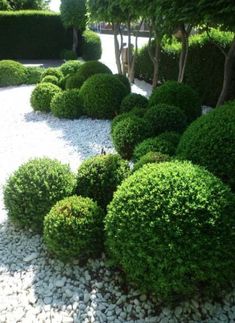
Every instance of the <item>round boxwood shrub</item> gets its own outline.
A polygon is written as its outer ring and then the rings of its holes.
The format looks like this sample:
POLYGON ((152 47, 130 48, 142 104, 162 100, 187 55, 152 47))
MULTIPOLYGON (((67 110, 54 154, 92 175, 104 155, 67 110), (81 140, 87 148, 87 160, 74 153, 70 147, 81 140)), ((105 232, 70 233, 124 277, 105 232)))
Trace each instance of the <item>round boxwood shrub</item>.
POLYGON ((111 126, 111 131, 112 133, 114 129, 116 125, 117 123, 118 125, 118 122, 125 119, 126 118, 135 116, 139 117, 143 117, 144 113, 145 113, 143 109, 139 108, 135 108, 131 110, 131 111, 117 115, 112 121, 111 126))
POLYGON ((51 67, 53 68, 48 68, 42 73, 41 78, 42 80, 45 77, 50 75, 51 76, 55 76, 58 80, 59 81, 63 78, 63 74, 60 70, 59 68, 55 68, 51 67))
POLYGON ((99 60, 101 57, 102 53, 102 49, 101 40, 98 34, 90 30, 87 30, 83 32, 82 53, 82 58, 87 61, 95 60, 99 60))
POLYGON ((131 86, 129 80, 125 75, 119 74, 114 74, 114 76, 124 84, 127 89, 128 93, 132 92, 131 91, 131 86))
POLYGON ((89 78, 83 85, 80 90, 80 95, 83 102, 85 111, 88 116, 95 118, 106 119, 110 119, 119 113, 121 101, 127 94, 127 89, 115 76, 107 74, 96 74, 89 78))
POLYGON ((44 240, 48 250, 59 258, 64 261, 68 261, 76 258, 80 260, 84 260, 90 257, 98 256, 102 252, 104 236, 103 227, 104 214, 101 208, 93 201, 91 199, 78 196, 70 196, 56 203, 52 208, 44 220, 44 240))
POLYGON ((51 102, 53 98, 56 94, 61 92, 61 89, 57 86, 53 84, 49 83, 41 83, 36 86, 31 95, 31 100, 30 98, 31 104, 32 106, 35 111, 48 112, 50 111, 50 108, 51 102))
POLYGON ((35 84, 40 83, 41 79, 41 76, 45 69, 42 67, 26 67, 26 77, 25 84, 35 84))
POLYGON ((56 160, 51 160, 47 158, 39 158, 37 159, 33 159, 19 167, 8 180, 4 189, 4 201, 9 217, 23 227, 32 229, 37 231, 42 229, 43 221, 44 217, 55 203, 63 198, 72 194, 75 184, 75 177, 71 172, 68 166, 62 164, 56 160))
POLYGON ((181 158, 191 160, 192 162, 203 166, 227 183, 232 187, 233 191, 235 190, 235 101, 222 107, 219 107, 206 115, 202 116, 191 124, 187 129, 181 138, 177 151, 177 155, 181 158))
POLYGON ((201 110, 199 97, 197 93, 189 86, 185 84, 180 83, 173 81, 167 81, 162 85, 153 90, 152 94, 149 100, 149 106, 152 106, 164 103, 165 104, 179 107, 185 114, 189 123, 201 115, 201 110))
POLYGON ((72 50, 67 49, 63 49, 60 54, 60 58, 67 61, 73 60, 77 60, 77 54, 72 50))
POLYGON ((20 63, 14 61, 8 60, 3 60, 1 61, 0 62, 0 87, 6 86, 10 86, 19 85, 25 83, 27 78, 27 71, 25 67, 20 63))
POLYGON ((148 104, 148 99, 145 97, 139 94, 134 93, 130 93, 130 94, 126 96, 123 100, 121 104, 121 108, 120 111, 123 112, 128 112, 134 108, 143 108, 143 109, 147 108, 148 104))
POLYGON ((58 86, 60 85, 60 83, 57 77, 56 76, 48 75, 44 77, 41 81, 41 83, 51 83, 58 86))
POLYGON ((181 133, 185 129, 187 124, 187 120, 186 116, 183 111, 179 108, 174 106, 172 106, 165 104, 158 104, 160 105, 153 106, 149 108, 146 112, 144 116, 148 123, 151 128, 152 128, 154 135, 158 135, 164 132, 169 131, 173 131, 181 133))
POLYGON ((136 146, 134 150, 133 157, 135 161, 138 161, 141 157, 145 155, 149 152, 159 152, 163 154, 168 154, 166 155, 172 156, 175 154, 176 148, 172 143, 166 140, 162 139, 158 137, 153 137, 155 138, 150 138, 146 139, 137 145, 136 146))
POLYGON ((149 127, 146 121, 134 115, 123 119, 119 121, 115 126, 112 132, 112 138, 116 151, 125 159, 130 160, 132 156, 135 146, 151 135, 150 130, 149 132, 149 127))
POLYGON ((235 223, 235 199, 229 188, 213 175, 204 169, 187 162, 167 162, 163 163, 146 165, 123 182, 119 187, 108 209, 108 213, 105 219, 105 228, 107 239, 107 246, 110 254, 114 260, 124 271, 130 279, 135 282, 145 291, 156 293, 159 298, 168 301, 182 297, 191 297, 199 292, 216 295, 230 283, 235 277, 234 267, 235 263, 235 237, 233 232, 235 223))
POLYGON ((65 77, 69 75, 75 74, 80 68, 81 66, 81 62, 77 60, 70 60, 61 65, 60 69, 63 74, 65 77))
POLYGON ((83 107, 79 94, 79 90, 75 89, 71 90, 67 90, 63 92, 56 94, 52 100, 51 105, 51 110, 54 116, 58 117, 59 118, 66 118, 71 119, 78 118, 83 115, 83 107))
POLYGON ((173 131, 166 131, 168 132, 164 132, 159 135, 158 136, 159 139, 165 140, 173 144, 175 148, 176 147, 179 143, 181 136, 182 135, 178 133, 173 131))
POLYGON ((128 163, 122 159, 119 155, 110 155, 102 155, 90 158, 83 163, 78 170, 77 179, 77 194, 82 196, 89 197, 96 201, 101 207, 105 209, 108 203, 112 200, 113 194, 116 190, 117 186, 121 184, 124 179, 130 175, 130 169, 128 163))
POLYGON ((139 169, 145 165, 151 163, 157 163, 166 162, 171 160, 171 158, 169 155, 160 153, 161 152, 155 152, 151 151, 149 152, 143 156, 134 164, 133 171, 135 171, 139 169))
POLYGON ((73 74, 65 78, 65 89, 80 89, 84 82, 85 82, 85 78, 81 75, 77 73, 73 74))

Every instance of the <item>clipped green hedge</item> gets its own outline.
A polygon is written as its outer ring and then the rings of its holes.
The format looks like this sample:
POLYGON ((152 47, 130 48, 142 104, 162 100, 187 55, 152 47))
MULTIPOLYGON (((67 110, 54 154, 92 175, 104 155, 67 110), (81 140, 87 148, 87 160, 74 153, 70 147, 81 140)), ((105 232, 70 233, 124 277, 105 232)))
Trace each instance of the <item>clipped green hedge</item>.
MULTIPOLYGON (((224 56, 215 43, 219 44, 223 48, 227 51, 232 40, 232 33, 221 32, 217 30, 213 30, 211 34, 213 41, 211 41, 206 33, 198 35, 194 35, 190 37, 190 42, 188 60, 185 73, 185 83, 193 87, 198 93, 200 98, 201 104, 205 104, 211 106, 215 106, 221 90, 223 81, 224 61, 224 56)), ((180 45, 178 42, 174 42, 170 45, 164 44, 161 54, 160 71, 160 78, 161 82, 168 80, 177 80, 178 72, 178 64, 180 45)), ((139 52, 136 60, 135 73, 135 77, 151 82, 153 73, 153 64, 148 53, 148 47, 144 46, 139 52)), ((234 90, 235 84, 235 68, 234 66, 233 79, 234 81, 231 90, 230 97, 231 99, 235 98, 235 94, 234 90)), ((154 44, 152 44, 152 49, 154 48, 154 44)))
POLYGON ((52 208, 44 220, 44 230, 43 234, 45 243, 49 251, 55 255, 60 259, 64 261, 68 261, 73 259, 86 260, 90 257, 99 256, 103 249, 103 242, 104 238, 103 225, 104 214, 101 208, 93 201, 91 199, 78 196, 70 196, 56 203, 52 208))
POLYGON ((226 287, 230 287, 235 277, 235 237, 234 233, 235 219, 235 199, 229 188, 213 175, 204 169, 188 162, 166 162, 164 163, 146 165, 132 175, 120 185, 108 209, 108 213, 105 219, 105 228, 107 239, 107 248, 114 261, 126 274, 129 279, 137 284, 141 290, 153 293, 160 299, 170 302, 184 298, 188 299, 199 293, 217 297, 226 287))
POLYGON ((72 47, 72 35, 71 30, 66 31, 63 26, 59 15, 51 12, 37 11, 28 11, 0 11, 0 37, 1 41, 0 52, 0 59, 58 59, 62 49, 72 47))
POLYGON ((87 61, 94 60, 98 60, 101 58, 102 52, 101 40, 98 34, 90 30, 87 30, 83 32, 82 36, 83 40, 82 45, 82 58, 87 61))

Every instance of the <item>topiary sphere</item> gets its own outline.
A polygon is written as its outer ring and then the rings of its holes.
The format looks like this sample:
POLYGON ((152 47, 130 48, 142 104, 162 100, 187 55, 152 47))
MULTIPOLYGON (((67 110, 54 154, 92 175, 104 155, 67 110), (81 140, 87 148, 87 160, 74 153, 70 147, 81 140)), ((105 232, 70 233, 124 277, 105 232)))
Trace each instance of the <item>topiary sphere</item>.
POLYGON ((160 153, 161 152, 155 152, 151 151, 149 152, 143 156, 134 164, 133 171, 135 171, 141 168, 145 165, 151 163, 157 163, 166 162, 171 160, 171 158, 169 155, 160 153))
POLYGON ((112 138, 114 146, 117 152, 125 159, 131 160, 135 146, 151 135, 150 130, 149 132, 149 127, 146 121, 140 118, 135 116, 131 116, 119 121, 115 126, 112 133, 112 138))
POLYGON ((140 108, 135 108, 131 110, 131 111, 117 115, 112 121, 111 126, 111 133, 112 133, 116 125, 119 121, 123 120, 128 117, 136 116, 139 117, 143 117, 144 113, 144 110, 140 108))
POLYGON ((178 133, 173 131, 167 131, 169 132, 164 132, 157 136, 160 139, 165 140, 173 144, 175 148, 176 148, 180 140, 181 136, 182 135, 178 133))
POLYGON ((10 60, 3 60, 1 61, 0 62, 0 87, 6 86, 10 86, 19 85, 25 83, 27 78, 27 69, 20 63, 10 60))
POLYGON ((57 77, 56 76, 48 75, 44 77, 41 81, 41 83, 51 83, 58 86, 60 85, 60 83, 57 77))
POLYGON ((65 82, 65 89, 80 89, 84 82, 85 82, 85 78, 81 75, 77 73, 75 73, 70 76, 66 77, 65 82))
POLYGON ((197 93, 189 86, 185 84, 180 83, 173 81, 167 81, 161 86, 154 89, 150 97, 149 102, 149 107, 156 105, 164 103, 165 104, 179 107, 185 114, 187 118, 188 123, 192 122, 195 119, 201 115, 201 110, 199 97, 197 93))
POLYGON ((128 162, 124 161, 121 157, 117 155, 110 155, 102 155, 93 157, 83 162, 78 170, 77 177, 77 194, 82 196, 89 197, 96 201, 101 207, 105 209, 108 203, 112 200, 113 194, 124 179, 129 176, 130 170, 128 162))
POLYGON ((145 97, 139 94, 133 93, 131 93, 125 97, 122 102, 120 111, 123 113, 124 112, 128 112, 134 108, 141 108, 146 109, 148 105, 148 99, 145 97))
POLYGON ((58 117, 59 118, 64 118, 73 119, 78 118, 83 115, 83 107, 79 94, 79 90, 74 89, 72 90, 67 90, 63 92, 56 94, 52 100, 51 105, 51 110, 54 116, 58 117))
POLYGON ((72 260, 74 258, 82 260, 86 259, 92 256, 97 256, 103 251, 103 226, 104 214, 101 208, 94 202, 90 198, 86 198, 78 196, 70 196, 56 203, 52 208, 44 220, 44 241, 49 251, 54 254, 60 259, 66 261, 72 260))
POLYGON ((84 109, 87 115, 93 118, 104 119, 111 119, 119 113, 121 101, 127 94, 127 89, 115 76, 107 74, 96 74, 88 79, 83 85, 80 91, 80 96, 82 100, 84 105, 84 109))
POLYGON ((119 74, 114 74, 115 77, 123 83, 123 84, 127 89, 128 93, 132 92, 131 91, 131 86, 129 80, 125 75, 119 74))
POLYGON ((58 80, 59 82, 63 77, 63 75, 59 68, 48 68, 42 73, 41 77, 41 81, 44 77, 49 76, 55 76, 58 80))
POLYGON ((174 106, 172 106, 165 104, 158 104, 160 105, 153 106, 149 108, 146 112, 144 116, 148 123, 151 128, 152 128, 154 135, 158 135, 164 132, 169 131, 173 131, 181 133, 185 129, 187 124, 187 120, 186 116, 183 111, 179 108, 174 106))
POLYGON ((34 111, 49 112, 50 112, 50 108, 51 102, 54 96, 62 91, 59 87, 53 84, 49 83, 39 83, 34 89, 31 95, 31 97, 30 101, 34 111))
POLYGON ((76 60, 70 60, 66 62, 60 66, 60 70, 65 77, 76 73, 80 68, 82 64, 81 63, 80 61, 76 60))
POLYGON ((217 108, 213 111, 201 117, 189 126, 181 138, 177 151, 178 157, 185 159, 191 160, 192 162, 203 166, 220 178, 226 183, 230 185, 233 191, 235 191, 235 100, 229 104, 217 108))
POLYGON ((71 195, 74 189, 75 181, 75 177, 67 165, 63 165, 59 161, 46 158, 40 158, 36 159, 33 159, 19 167, 8 180, 4 189, 4 201, 9 217, 23 227, 32 229, 39 232, 42 228, 44 216, 48 213, 51 207, 58 201, 67 196, 71 195))
POLYGON ((219 292, 230 284, 235 278, 234 268, 235 264, 235 237, 233 232, 235 224, 235 201, 234 196, 229 189, 217 178, 206 170, 188 162, 168 162, 164 163, 146 165, 132 175, 120 185, 108 209, 108 213, 105 219, 105 228, 107 240, 107 247, 111 256, 127 275, 129 279, 135 282, 142 290, 155 293, 160 298, 168 302, 181 297, 190 298, 195 294, 202 292, 206 294, 218 296, 219 292))
POLYGON ((137 145, 136 146, 133 153, 133 157, 135 161, 139 161, 141 157, 145 155, 149 152, 157 152, 171 156, 175 155, 176 147, 172 143, 166 140, 162 139, 158 137, 153 137, 155 138, 150 138, 146 139, 137 145))

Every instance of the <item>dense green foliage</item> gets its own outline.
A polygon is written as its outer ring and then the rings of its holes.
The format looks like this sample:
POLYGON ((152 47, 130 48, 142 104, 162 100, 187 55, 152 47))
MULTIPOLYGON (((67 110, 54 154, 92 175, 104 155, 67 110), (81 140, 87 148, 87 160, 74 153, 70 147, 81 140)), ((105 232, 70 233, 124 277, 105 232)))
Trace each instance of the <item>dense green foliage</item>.
POLYGON ((126 96, 123 100, 121 104, 121 112, 128 112, 134 108, 143 108, 143 109, 147 108, 148 104, 148 99, 145 97, 139 94, 134 93, 130 93, 130 94, 126 96))
POLYGON ((114 199, 109 206, 105 224, 108 250, 113 259, 123 270, 129 279, 137 283, 142 290, 155 293, 159 298, 168 301, 184 297, 188 298, 201 293, 218 296, 222 289, 226 288, 233 281, 235 274, 233 269, 235 265, 235 237, 233 232, 235 223, 235 200, 228 187, 223 184, 220 180, 204 169, 186 162, 167 162, 165 163, 146 165, 123 182, 114 195, 114 199))
POLYGON ((22 84, 26 82, 27 77, 26 68, 20 63, 14 61, 8 60, 2 60, 4 61, 0 61, 0 86, 10 86, 22 84))
POLYGON ((60 53, 63 48, 70 48, 72 45, 71 34, 70 30, 66 31, 61 22, 59 15, 51 12, 33 11, 26 10, 24 11, 16 11, 0 12, 0 34, 1 44, 0 59, 56 59, 60 57, 60 53))
POLYGON ((0 10, 5 11, 6 10, 10 10, 11 8, 9 3, 8 0, 0 0, 0 10))
POLYGON ((128 78, 126 78, 128 77, 122 74, 114 74, 114 76, 124 84, 127 89, 128 93, 132 92, 131 91, 131 86, 128 78))
POLYGON ((195 163, 203 166, 227 183, 235 190, 235 113, 235 101, 234 101, 222 107, 218 107, 213 111, 193 122, 187 129, 181 138, 177 151, 178 156, 183 158, 188 159, 195 163))
POLYGON ((157 136, 157 137, 145 139, 145 140, 141 142, 135 147, 133 155, 134 160, 137 161, 143 156, 147 154, 149 152, 159 152, 163 154, 166 154, 170 156, 174 155, 176 150, 176 146, 172 143, 169 141, 162 139, 157 136))
POLYGON ((51 83, 55 85, 60 86, 60 82, 56 76, 51 75, 47 75, 41 79, 41 83, 51 83))
POLYGON ((192 88, 185 84, 180 83, 173 81, 169 81, 153 90, 152 94, 151 94, 149 102, 149 106, 157 105, 162 103, 179 107, 185 114, 189 123, 201 115, 201 109, 198 95, 192 88))
POLYGON ((44 240, 48 250, 62 260, 67 261, 74 259, 84 260, 92 256, 99 256, 103 249, 103 223, 104 215, 102 209, 94 202, 91 199, 78 196, 72 196, 66 198, 63 200, 56 203, 44 220, 44 240))
POLYGON ((122 160, 120 156, 114 155, 108 154, 110 155, 102 155, 93 157, 87 160, 82 164, 78 170, 77 177, 77 194, 82 196, 89 197, 96 201, 104 210, 106 207, 112 199, 114 193, 123 180, 129 176, 130 170, 128 162, 122 160))
POLYGON ((135 146, 151 135, 149 127, 146 121, 138 117, 133 115, 133 116, 125 118, 117 123, 113 129, 112 134, 112 138, 114 146, 117 152, 125 159, 130 160, 132 156, 135 146))
POLYGON ((58 117, 59 118, 65 118, 72 119, 79 118, 82 114, 83 116, 83 107, 79 94, 79 90, 74 89, 72 90, 67 90, 63 92, 56 94, 53 98, 51 102, 51 110, 54 116, 58 117))
POLYGON ((61 19, 65 28, 69 28, 73 27, 77 29, 78 30, 82 31, 85 29, 86 25, 86 5, 84 0, 61 0, 61 4, 60 8, 61 14, 61 19))
POLYGON ((39 158, 37 159, 31 160, 19 167, 7 181, 4 190, 4 201, 9 217, 23 227, 28 229, 31 228, 36 231, 40 231, 42 228, 44 216, 48 213, 51 207, 58 201, 63 198, 72 194, 75 182, 75 178, 67 165, 63 165, 59 161, 46 158, 39 158))
POLYGON ((87 30, 83 32, 82 53, 82 58, 87 61, 95 60, 99 60, 101 58, 102 52, 101 40, 98 34, 90 30, 87 30))
POLYGON ((0 3, 0 10, 42 10, 48 9, 50 0, 1 0, 0 3), (1 3, 5 4, 4 5, 3 8, 1 7, 1 3))
POLYGON ((143 156, 134 164, 133 171, 136 171, 141 168, 145 165, 151 163, 157 163, 166 162, 171 160, 171 157, 168 155, 159 152, 155 152, 151 151, 149 152, 143 156))
POLYGON ((46 70, 45 69, 41 67, 26 67, 26 84, 35 84, 40 82, 42 73, 46 70))
POLYGON ((30 101, 34 111, 49 112, 50 110, 51 101, 56 94, 61 92, 61 89, 57 86, 53 84, 49 83, 41 83, 36 86, 31 95, 30 101))
POLYGON ((167 131, 169 132, 160 133, 162 134, 158 135, 158 138, 165 140, 171 143, 172 143, 176 148, 180 140, 181 136, 180 134, 173 131, 167 131))
POLYGON ((78 55, 73 50, 67 49, 63 49, 60 54, 60 58, 67 61, 73 60, 77 60, 78 55))
POLYGON ((154 135, 158 135, 164 132, 169 131, 173 131, 181 133, 185 128, 187 124, 187 120, 186 116, 182 110, 180 108, 166 104, 160 104, 152 106, 146 111, 146 112, 144 116, 152 130, 154 135))
POLYGON ((60 70, 59 68, 51 67, 49 68, 48 68, 43 72, 41 77, 42 79, 46 77, 47 76, 54 76, 59 80, 61 80, 63 78, 63 74, 60 70))
POLYGON ((77 60, 68 60, 68 61, 61 65, 60 68, 61 71, 65 77, 76 73, 79 69, 81 66, 81 62, 77 60))
POLYGON ((83 102, 85 111, 87 115, 94 118, 107 119, 111 119, 119 113, 122 100, 128 93, 126 88, 121 81, 118 80, 115 76, 107 74, 96 74, 89 78, 83 85, 80 90, 80 95, 83 102))

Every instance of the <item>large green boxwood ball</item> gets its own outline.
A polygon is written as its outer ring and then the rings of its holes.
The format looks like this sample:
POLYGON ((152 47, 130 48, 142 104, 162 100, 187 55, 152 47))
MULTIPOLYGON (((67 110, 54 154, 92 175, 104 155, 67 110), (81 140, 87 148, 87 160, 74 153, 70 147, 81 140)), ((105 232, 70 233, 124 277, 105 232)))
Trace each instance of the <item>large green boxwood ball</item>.
POLYGON ((148 105, 148 99, 145 97, 139 94, 133 93, 131 93, 125 97, 122 101, 120 110, 122 113, 131 111, 134 108, 141 108, 146 109, 148 105))
POLYGON ((197 93, 189 86, 185 84, 180 83, 173 81, 167 81, 162 85, 153 90, 149 100, 149 106, 152 106, 164 103, 165 104, 180 107, 187 117, 188 124, 189 123, 201 115, 201 110, 199 97, 197 93))
POLYGON ((135 161, 138 161, 141 157, 145 155, 149 152, 159 152, 166 155, 173 156, 174 155, 176 150, 176 146, 172 143, 166 140, 162 139, 158 137, 154 137, 152 138, 148 138, 141 142, 137 145, 136 146, 133 153, 133 157, 135 161))
POLYGON ((50 112, 51 101, 56 94, 61 93, 62 90, 56 85, 49 83, 39 83, 34 89, 31 95, 31 97, 30 101, 34 111, 49 112, 50 112))
POLYGON ((39 232, 42 228, 44 216, 48 213, 50 209, 55 203, 63 198, 72 194, 75 184, 75 177, 67 165, 63 165, 59 161, 46 158, 40 158, 36 159, 33 159, 19 167, 8 180, 4 189, 4 201, 9 217, 23 227, 32 229, 39 232))
POLYGON ((64 118, 73 119, 78 118, 83 115, 83 107, 79 94, 79 90, 75 89, 71 90, 67 90, 63 92, 56 94, 52 100, 51 105, 51 110, 54 116, 58 117, 59 118, 64 118))
POLYGON ((82 64, 80 61, 76 60, 70 60, 66 62, 60 66, 60 70, 63 74, 65 77, 76 73, 80 68, 82 64))
POLYGON ((25 83, 27 78, 27 69, 20 63, 14 61, 8 60, 4 60, 0 61, 0 87, 6 86, 10 86, 19 85, 25 83))
POLYGON ((59 81, 63 78, 63 74, 60 70, 59 68, 55 68, 51 67, 52 68, 48 68, 42 73, 41 77, 41 81, 44 77, 49 76, 53 76, 57 77, 58 81, 59 81))
POLYGON ((171 301, 180 297, 191 297, 195 294, 202 292, 206 294, 218 296, 219 292, 230 284, 235 277, 234 267, 235 239, 234 233, 235 217, 235 203, 234 196, 226 185, 206 170, 188 162, 167 162, 163 163, 146 165, 123 182, 116 192, 112 201, 108 208, 108 212, 105 222, 105 228, 107 239, 107 246, 110 254, 131 280, 137 283, 141 289, 154 293, 160 298, 167 301, 171 301))
POLYGON ((80 90, 80 96, 83 102, 85 111, 87 115, 94 118, 105 119, 111 119, 116 116, 119 112, 122 99, 127 95, 127 89, 115 76, 107 74, 96 74, 88 79, 83 85, 80 90))
POLYGON ((54 254, 60 259, 64 261, 68 261, 76 258, 80 260, 85 260, 90 257, 99 256, 103 249, 104 234, 103 227, 104 214, 101 208, 94 202, 90 198, 86 198, 78 196, 70 196, 56 203, 45 218, 44 221, 44 241, 49 251, 54 254))
POLYGON ((227 183, 231 186, 233 191, 235 191, 235 101, 225 105, 225 106, 216 108, 215 110, 201 117, 189 126, 181 138, 177 151, 177 155, 182 158, 191 160, 192 162, 203 166, 227 183))
POLYGON ((113 194, 124 179, 130 175, 130 169, 127 161, 124 161, 121 157, 117 155, 110 155, 102 155, 91 158, 82 163, 82 164, 78 170, 77 177, 77 188, 76 190, 78 195, 89 197, 96 201, 101 207, 105 209, 108 203, 112 200, 113 194))
POLYGON ((181 137, 181 134, 178 133, 173 131, 166 131, 168 132, 164 132, 159 135, 158 136, 159 139, 162 139, 167 141, 171 143, 175 146, 175 149, 178 145, 181 137))
POLYGON ((131 91, 131 87, 128 77, 124 75, 120 74, 114 74, 114 76, 124 84, 127 89, 128 93, 132 92, 131 91))
POLYGON ((151 135, 147 122, 141 118, 133 115, 124 119, 119 121, 115 126, 112 132, 112 138, 114 146, 117 152, 125 159, 131 160, 135 146, 151 135))
POLYGON ((133 171, 136 171, 145 165, 151 163, 157 163, 166 162, 171 160, 171 158, 169 155, 158 152, 155 152, 151 151, 149 152, 143 156, 134 164, 133 171))
POLYGON ((185 129, 187 124, 187 120, 186 116, 183 111, 179 108, 174 106, 172 106, 165 104, 158 104, 160 105, 153 106, 148 109, 145 114, 145 118, 149 124, 149 125, 153 130, 154 135, 158 135, 164 132, 169 131, 173 131, 181 133, 185 129))

